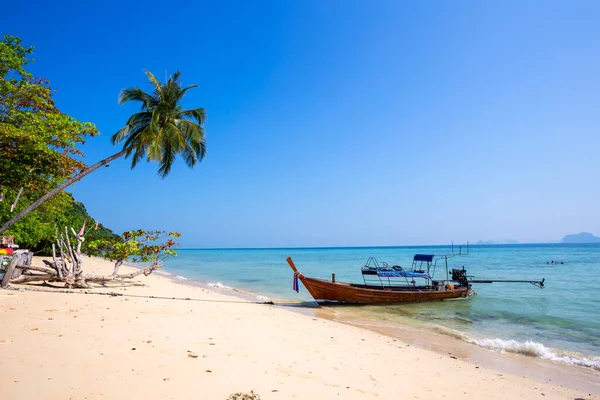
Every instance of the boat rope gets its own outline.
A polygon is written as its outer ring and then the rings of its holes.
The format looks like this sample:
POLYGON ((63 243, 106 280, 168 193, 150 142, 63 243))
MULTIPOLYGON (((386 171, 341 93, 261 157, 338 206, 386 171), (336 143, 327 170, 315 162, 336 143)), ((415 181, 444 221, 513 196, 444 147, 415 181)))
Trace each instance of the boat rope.
POLYGON ((170 297, 162 296, 142 295, 128 294, 113 292, 95 292, 87 290, 57 289, 51 289, 47 290, 43 289, 37 289, 7 286, 6 290, 55 293, 101 295, 113 297, 124 297, 141 298, 152 299, 175 300, 194 301, 203 302, 226 303, 253 304, 274 305, 273 301, 255 301, 233 300, 202 299, 186 297, 170 297))

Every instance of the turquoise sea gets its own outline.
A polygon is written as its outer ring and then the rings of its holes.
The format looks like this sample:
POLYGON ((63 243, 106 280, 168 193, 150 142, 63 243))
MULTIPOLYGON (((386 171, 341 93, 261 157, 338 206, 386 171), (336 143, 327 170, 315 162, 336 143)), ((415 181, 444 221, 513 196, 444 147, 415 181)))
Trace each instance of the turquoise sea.
MULTIPOLYGON (((390 326, 404 324, 434 329, 482 347, 503 352, 511 352, 600 370, 600 244, 532 244, 528 245, 471 245, 469 255, 449 259, 450 268, 464 268, 477 279, 546 279, 546 286, 543 290, 527 283, 473 284, 477 295, 465 300, 381 306, 349 307, 355 310, 355 318, 367 318, 390 326), (553 260, 565 264, 548 264, 553 260)), ((259 299, 285 303, 296 302, 311 306, 311 297, 301 284, 299 294, 292 290, 292 272, 285 260, 289 255, 303 274, 318 278, 331 279, 331 273, 335 272, 338 281, 362 282, 361 268, 370 256, 394 265, 410 266, 414 254, 451 254, 451 246, 420 246, 412 247, 301 248, 275 249, 180 249, 178 257, 167 260, 163 271, 180 279, 198 280, 214 286, 240 290, 251 294, 259 299)))

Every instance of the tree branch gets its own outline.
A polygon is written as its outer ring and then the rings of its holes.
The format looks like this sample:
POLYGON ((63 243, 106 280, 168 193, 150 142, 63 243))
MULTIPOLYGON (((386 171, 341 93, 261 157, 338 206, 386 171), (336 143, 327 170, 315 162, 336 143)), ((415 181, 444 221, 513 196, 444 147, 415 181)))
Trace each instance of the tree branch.
POLYGON ((142 274, 146 276, 150 275, 153 271, 160 268, 162 266, 159 264, 152 265, 153 266, 127 274, 107 275, 91 275, 87 274, 82 276, 85 281, 96 282, 100 282, 118 280, 127 279, 131 279, 142 274))
POLYGON ((17 278, 11 280, 10 283, 13 284, 17 284, 30 282, 37 281, 46 281, 53 282, 58 280, 57 276, 55 275, 51 275, 47 274, 49 275, 22 275, 17 278))
POLYGON ((58 276, 58 275, 57 271, 50 269, 51 268, 32 266, 19 266, 21 267, 16 267, 24 270, 32 270, 45 273, 46 274, 52 274, 58 276))

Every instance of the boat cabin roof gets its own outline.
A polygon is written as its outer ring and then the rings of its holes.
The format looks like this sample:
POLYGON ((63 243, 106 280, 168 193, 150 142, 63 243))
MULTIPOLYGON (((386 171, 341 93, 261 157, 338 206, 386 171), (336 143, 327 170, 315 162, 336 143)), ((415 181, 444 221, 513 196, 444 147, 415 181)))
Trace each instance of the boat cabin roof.
POLYGON ((413 261, 417 261, 432 262, 434 255, 420 254, 416 254, 414 257, 413 261))

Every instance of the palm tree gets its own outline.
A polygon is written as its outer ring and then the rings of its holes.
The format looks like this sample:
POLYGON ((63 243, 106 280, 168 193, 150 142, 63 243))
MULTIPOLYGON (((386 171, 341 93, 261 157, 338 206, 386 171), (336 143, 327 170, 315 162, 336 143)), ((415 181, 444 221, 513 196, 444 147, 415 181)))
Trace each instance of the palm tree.
POLYGON ((163 179, 168 175, 177 155, 181 155, 189 167, 193 168, 206 154, 203 125, 205 118, 205 110, 201 108, 185 110, 178 104, 188 90, 198 85, 193 85, 183 88, 179 82, 180 74, 179 70, 162 85, 151 72, 145 71, 149 81, 154 87, 153 95, 136 88, 123 89, 119 96, 119 105, 131 101, 140 102, 142 111, 131 116, 124 127, 112 136, 112 143, 116 144, 125 141, 122 150, 82 171, 41 197, 10 220, 0 227, 0 234, 46 201, 72 184, 99 168, 124 155, 133 159, 130 167, 134 168, 144 157, 148 162, 159 161, 158 173, 163 179))
POLYGON ((132 169, 144 157, 149 161, 158 161, 160 165, 158 173, 163 178, 167 176, 169 172, 177 154, 181 154, 189 167, 193 168, 197 162, 205 156, 206 150, 202 125, 205 118, 205 111, 201 108, 182 111, 182 106, 178 104, 188 90, 198 85, 192 85, 182 89, 178 81, 180 76, 179 71, 170 77, 165 85, 160 84, 153 74, 146 71, 149 81, 156 87, 152 96, 138 88, 131 88, 123 90, 119 97, 119 103, 123 104, 129 101, 141 102, 142 112, 133 115, 122 129, 112 136, 112 142, 115 144, 125 140, 124 147, 127 157, 133 154, 132 163, 132 169))

